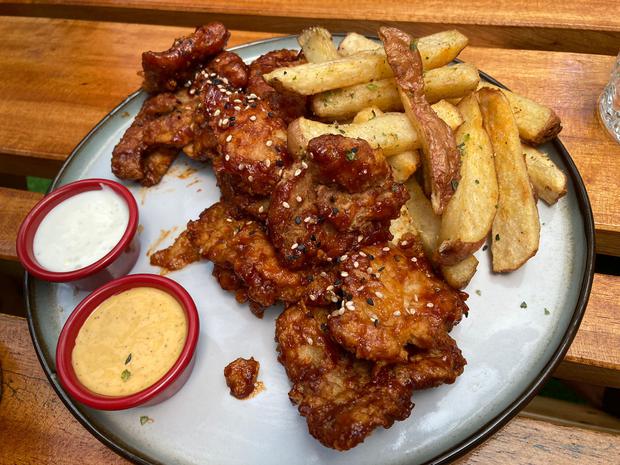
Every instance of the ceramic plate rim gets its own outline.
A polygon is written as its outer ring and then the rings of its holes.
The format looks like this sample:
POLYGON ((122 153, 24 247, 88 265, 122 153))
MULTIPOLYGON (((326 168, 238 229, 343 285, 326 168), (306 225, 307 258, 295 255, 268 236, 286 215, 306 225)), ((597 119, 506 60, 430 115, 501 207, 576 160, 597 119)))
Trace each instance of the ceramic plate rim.
MULTIPOLYGON (((594 275, 594 223, 592 210, 583 180, 570 155, 557 136, 551 142, 568 168, 568 174, 573 182, 579 210, 584 220, 586 258, 580 290, 576 305, 566 331, 552 357, 529 386, 508 406, 504 410, 488 421, 463 441, 439 454, 424 464, 443 464, 448 463, 462 456, 486 440, 510 420, 535 396, 542 386, 550 377, 566 353, 576 334, 586 309, 594 275)), ((58 380, 54 375, 54 367, 50 367, 44 349, 39 341, 38 329, 34 321, 30 293, 29 274, 25 272, 24 283, 28 326, 37 357, 47 378, 58 396, 72 414, 95 438, 122 457, 142 465, 156 465, 160 463, 144 456, 141 452, 122 443, 122 441, 109 432, 103 431, 83 414, 77 402, 70 398, 60 385, 58 380)), ((54 190, 74 158, 76 158, 84 145, 111 119, 128 103, 140 95, 143 91, 137 90, 124 99, 95 126, 88 133, 75 148, 62 166, 47 192, 54 190)), ((296 37, 295 35, 270 38, 246 43, 227 49, 231 51, 267 44, 296 37)), ((482 79, 503 88, 508 88, 485 73, 479 70, 482 79)), ((333 37, 344 37, 344 33, 334 33, 333 37)))

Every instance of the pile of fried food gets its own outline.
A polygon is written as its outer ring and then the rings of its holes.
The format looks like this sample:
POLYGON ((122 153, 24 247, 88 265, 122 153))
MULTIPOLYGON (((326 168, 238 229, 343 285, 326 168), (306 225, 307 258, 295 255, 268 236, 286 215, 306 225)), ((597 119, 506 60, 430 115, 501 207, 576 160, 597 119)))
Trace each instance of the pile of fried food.
POLYGON ((112 169, 116 176, 150 186, 158 183, 180 151, 196 160, 211 161, 222 199, 191 221, 171 246, 152 255, 150 263, 173 271, 202 258, 214 262, 213 274, 223 289, 234 292, 238 301, 248 303, 257 317, 276 302, 285 304, 275 326, 279 357, 293 385, 289 395, 307 421, 310 433, 325 446, 345 451, 360 443, 378 426, 387 427, 410 416, 412 391, 454 382, 467 363, 449 332, 468 311, 463 291, 479 264, 473 255, 491 233, 494 272, 514 271, 536 253, 540 239, 536 197, 553 204, 566 190, 566 178, 547 156, 531 146, 551 139, 562 129, 554 111, 518 95, 481 82, 476 67, 466 63, 451 64, 468 40, 455 30, 416 39, 393 27, 379 29, 382 45, 353 32, 336 48, 328 31, 313 26, 297 37, 302 50, 272 50, 247 66, 237 54, 224 50, 229 33, 221 23, 211 23, 174 42, 168 51, 143 53, 143 88, 151 95, 113 152, 112 169))

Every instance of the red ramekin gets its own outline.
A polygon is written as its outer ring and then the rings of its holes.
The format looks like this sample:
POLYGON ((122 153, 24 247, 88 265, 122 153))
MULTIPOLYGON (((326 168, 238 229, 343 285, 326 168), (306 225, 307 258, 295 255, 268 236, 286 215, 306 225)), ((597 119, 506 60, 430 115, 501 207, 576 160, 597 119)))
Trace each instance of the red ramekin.
POLYGON ((94 178, 82 180, 68 184, 50 193, 37 203, 21 224, 18 234, 16 247, 18 256, 21 262, 30 274, 42 280, 54 282, 70 282, 77 287, 87 290, 92 290, 113 279, 126 275, 136 263, 140 249, 136 234, 139 218, 137 203, 129 190, 119 183, 105 179, 94 178), (129 220, 126 230, 117 245, 107 254, 97 261, 83 268, 67 272, 54 272, 46 269, 39 265, 34 255, 33 244, 35 234, 42 220, 54 207, 71 197, 83 192, 102 189, 102 185, 110 188, 125 201, 129 211, 129 220))
POLYGON ((195 351, 199 335, 199 319, 195 303, 187 291, 180 285, 171 279, 151 274, 134 274, 112 281, 92 293, 77 306, 66 322, 60 334, 56 351, 56 367, 60 382, 67 392, 76 400, 88 406, 102 410, 121 410, 141 406, 150 406, 168 399, 182 387, 189 377, 193 368, 195 351), (106 299, 116 294, 137 287, 150 287, 162 290, 173 296, 183 308, 187 319, 188 331, 185 344, 178 359, 166 374, 150 387, 131 395, 114 397, 97 394, 89 390, 79 382, 72 365, 72 353, 79 330, 92 312, 106 299))

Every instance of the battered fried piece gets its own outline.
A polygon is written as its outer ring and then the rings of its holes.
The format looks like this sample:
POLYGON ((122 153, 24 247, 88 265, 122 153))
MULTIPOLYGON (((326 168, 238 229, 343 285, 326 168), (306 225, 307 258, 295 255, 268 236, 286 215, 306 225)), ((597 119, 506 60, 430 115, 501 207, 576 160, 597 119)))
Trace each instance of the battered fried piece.
POLYGON ((392 238, 389 229, 391 220, 399 216, 400 209, 409 197, 406 188, 392 179, 390 167, 380 153, 371 149, 367 142, 360 139, 352 139, 337 135, 324 135, 310 141, 308 148, 308 158, 287 169, 272 196, 268 216, 268 229, 270 238, 283 263, 290 269, 299 269, 305 266, 328 262, 345 253, 366 244, 384 242, 392 238))
POLYGON ((160 94, 149 98, 145 101, 142 108, 113 151, 112 164, 112 171, 118 178, 139 181, 146 186, 151 186, 158 183, 176 157, 179 150, 193 139, 191 127, 195 105, 194 100, 189 94, 187 90, 183 89, 175 94, 169 93, 160 94))
POLYGON ((138 181, 145 186, 157 185, 182 148, 192 158, 203 161, 216 149, 217 141, 212 131, 198 116, 197 107, 200 103, 198 96, 224 80, 242 84, 247 83, 248 69, 238 55, 230 52, 222 52, 203 69, 198 71, 191 79, 191 85, 172 93, 168 92, 156 95, 146 100, 140 112, 113 151, 112 164, 112 171, 119 178, 138 181))
POLYGON ((383 42, 389 64, 393 71, 403 105, 408 116, 422 143, 425 190, 430 197, 433 208, 436 214, 441 214, 456 189, 454 185, 459 181, 460 159, 460 153, 456 146, 455 138, 449 126, 437 116, 426 99, 424 92, 423 70, 421 58, 415 42, 409 35, 398 29, 390 27, 380 27, 379 36, 383 42))
POLYGON ((144 76, 143 89, 150 93, 173 91, 180 87, 187 81, 192 79, 197 66, 206 62, 208 58, 214 56, 225 48, 230 34, 224 25, 218 22, 213 22, 196 28, 195 32, 185 37, 175 40, 171 48, 163 52, 146 51, 142 55, 142 64, 144 76))
POLYGON ((283 119, 287 125, 295 119, 307 113, 307 97, 290 92, 285 92, 277 91, 264 80, 262 76, 278 68, 296 66, 307 62, 302 53, 294 50, 288 50, 284 49, 267 53, 255 60, 250 66, 250 75, 247 92, 254 94, 267 101, 273 112, 283 119))
POLYGON ((188 223, 187 231, 181 234, 172 246, 150 256, 151 264, 169 269, 177 269, 187 263, 181 257, 188 256, 193 257, 195 252, 214 263, 218 267, 213 271, 224 289, 236 291, 238 298, 248 299, 254 313, 261 317, 263 309, 279 301, 292 302, 304 299, 321 303, 329 302, 334 293, 325 290, 334 280, 333 273, 312 269, 294 272, 282 267, 277 258, 276 254, 261 225, 255 221, 236 220, 231 215, 232 206, 222 203, 217 203, 201 213, 199 219, 188 223))
POLYGON ((445 282, 434 275, 414 236, 408 235, 400 243, 400 247, 379 245, 364 248, 359 252, 352 253, 340 261, 338 269, 342 282, 343 299, 341 309, 333 312, 329 321, 330 332, 335 341, 360 358, 377 361, 396 362, 405 362, 410 358, 409 350, 432 349, 452 342, 446 340, 447 334, 468 310, 464 300, 468 295, 451 289, 445 282))
POLYGON ((260 366, 260 364, 252 357, 249 359, 238 358, 226 366, 224 370, 224 374, 227 386, 230 388, 230 394, 239 399, 244 399, 251 395, 254 390, 260 366))
POLYGON ((327 331, 327 310, 315 307, 306 307, 302 304, 295 304, 287 308, 278 318, 276 324, 276 339, 278 343, 279 360, 284 366, 293 386, 289 394, 291 401, 299 406, 300 415, 306 417, 310 434, 326 446, 339 450, 347 450, 359 444, 377 427, 389 428, 396 420, 403 420, 408 417, 413 406, 411 399, 413 384, 408 382, 408 374, 405 370, 400 374, 402 381, 394 370, 387 368, 374 370, 374 363, 356 359, 331 340, 327 331))

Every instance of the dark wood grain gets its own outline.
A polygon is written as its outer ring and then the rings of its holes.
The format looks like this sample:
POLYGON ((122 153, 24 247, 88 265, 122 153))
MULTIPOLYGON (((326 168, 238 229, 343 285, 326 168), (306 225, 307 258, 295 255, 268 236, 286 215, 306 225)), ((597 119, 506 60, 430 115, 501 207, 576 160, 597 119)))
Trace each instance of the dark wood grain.
POLYGON ((612 13, 613 3, 603 0, 589 0, 586 7, 580 0, 569 0, 552 4, 522 0, 507 1, 479 0, 447 3, 441 0, 422 0, 405 2, 398 0, 344 0, 336 5, 320 0, 307 0, 303 2, 283 2, 279 0, 245 0, 233 2, 226 0, 33 0, 1 0, 0 14, 125 22, 191 26, 218 18, 233 29, 286 33, 295 33, 309 24, 317 23, 336 31, 375 32, 380 25, 391 24, 418 35, 426 34, 447 28, 456 27, 469 36, 473 45, 507 48, 533 49, 606 54, 617 54, 620 38, 620 16, 612 13))
MULTIPOLYGON (((129 463, 103 446, 74 419, 53 391, 44 375, 36 358, 24 319, 0 314, 0 362, 4 371, 2 382, 3 396, 0 402, 0 464, 45 464, 50 463, 66 465, 101 464, 112 465, 129 463)), ((610 458, 620 455, 620 436, 576 427, 566 427, 518 416, 481 446, 458 463, 462 465, 479 464, 492 465, 545 463, 562 464, 608 464, 610 458)))

